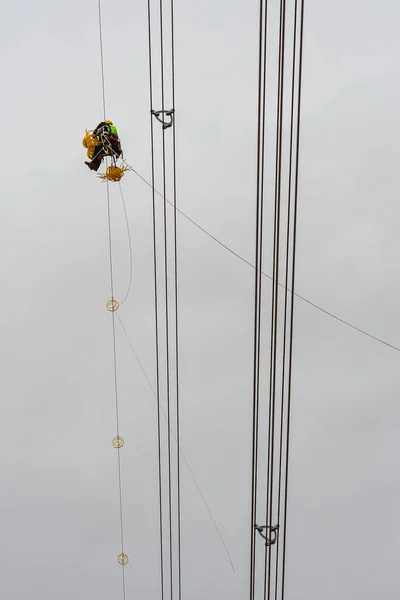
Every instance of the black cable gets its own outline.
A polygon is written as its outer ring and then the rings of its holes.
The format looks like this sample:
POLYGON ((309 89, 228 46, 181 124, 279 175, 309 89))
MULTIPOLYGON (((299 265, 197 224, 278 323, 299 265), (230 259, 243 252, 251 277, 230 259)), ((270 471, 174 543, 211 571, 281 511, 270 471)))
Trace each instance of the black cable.
POLYGON ((257 511, 258 452, 259 412, 260 370, 261 336, 262 265, 263 233, 264 172, 265 132, 266 65, 267 5, 265 0, 260 0, 259 35, 258 99, 257 163, 256 183, 257 187, 256 204, 255 243, 254 319, 253 402, 252 454, 252 477, 250 535, 250 588, 249 592, 250 600, 254 600, 256 563, 255 558, 255 530, 257 511))
MULTIPOLYGON (((270 362, 270 375, 268 441, 267 482, 266 507, 266 524, 270 529, 272 525, 274 476, 275 429, 277 349, 278 324, 279 276, 280 234, 281 192, 282 168, 282 145, 284 80, 285 54, 286 0, 280 0, 280 7, 278 75, 277 106, 276 133, 275 174, 274 240, 273 247, 273 277, 271 307, 270 362)), ((271 569, 272 545, 265 546, 264 577, 264 598, 270 600, 272 583, 271 578, 271 569)))
POLYGON ((180 466, 180 454, 179 450, 180 444, 180 416, 179 369, 179 337, 178 314, 178 260, 177 237, 177 195, 176 184, 177 180, 176 169, 176 128, 175 105, 175 50, 174 27, 174 0, 171 0, 171 43, 172 65, 172 108, 174 112, 174 122, 172 136, 173 140, 173 194, 174 216, 174 284, 175 322, 175 362, 176 384, 176 431, 177 453, 177 491, 178 547, 178 598, 181 600, 182 596, 181 571, 181 489, 180 466))
POLYGON ((285 486, 284 513, 283 549, 282 568, 282 600, 284 600, 285 592, 286 560, 287 513, 288 501, 289 461, 290 439, 290 428, 292 377, 293 343, 294 315, 294 296, 296 253, 297 228, 298 192, 299 166, 300 130, 301 112, 302 71, 303 59, 303 44, 304 22, 304 0, 301 0, 300 26, 299 45, 299 65, 298 88, 297 115, 296 148, 295 179, 294 204, 293 227, 292 271, 291 294, 290 336, 288 379, 288 398, 287 421, 286 444, 285 486))
MULTIPOLYGON (((170 565, 170 588, 171 600, 173 600, 173 554, 172 523, 172 483, 171 460, 171 436, 170 432, 171 416, 170 372, 170 360, 169 349, 170 345, 169 336, 170 331, 169 320, 168 279, 168 245, 167 226, 166 191, 166 159, 165 136, 165 130, 163 127, 162 134, 162 161, 163 183, 164 209, 163 213, 164 229, 164 270, 165 292, 166 346, 166 380, 167 402, 168 432, 167 431, 168 445, 168 498, 169 520, 169 543, 170 565)), ((162 113, 164 116, 165 104, 164 67, 163 4, 163 0, 160 0, 159 4, 160 18, 160 50, 161 72, 161 87, 162 113)))
MULTIPOLYGON (((289 293, 288 289, 289 277, 290 232, 291 214, 292 180, 293 154, 294 126, 295 92, 296 61, 297 39, 297 24, 298 0, 295 0, 293 42, 292 67, 291 96, 289 158, 288 190, 287 199, 288 206, 287 211, 286 254, 285 269, 285 286, 283 328, 282 369, 280 420, 279 445, 278 493, 277 510, 277 523, 280 524, 281 510, 282 477, 283 443, 283 437, 285 406, 286 361, 287 347, 288 311, 288 299, 289 293)), ((280 536, 277 536, 276 546, 275 575, 275 600, 277 600, 278 594, 278 584, 279 566, 280 536)))
MULTIPOLYGON (((165 584, 164 580, 163 529, 162 498, 162 475, 161 452, 160 392, 159 346, 158 308, 157 263, 156 230, 155 178, 154 163, 154 133, 152 112, 150 113, 151 154, 152 190, 152 208, 153 230, 153 259, 154 281, 155 324, 156 373, 157 422, 158 469, 159 503, 159 524, 160 546, 160 569, 161 591, 161 600, 164 600, 164 592, 165 584)), ((149 82, 150 104, 150 111, 154 110, 153 109, 152 58, 151 29, 151 15, 150 0, 148 0, 148 38, 149 60, 149 82)))

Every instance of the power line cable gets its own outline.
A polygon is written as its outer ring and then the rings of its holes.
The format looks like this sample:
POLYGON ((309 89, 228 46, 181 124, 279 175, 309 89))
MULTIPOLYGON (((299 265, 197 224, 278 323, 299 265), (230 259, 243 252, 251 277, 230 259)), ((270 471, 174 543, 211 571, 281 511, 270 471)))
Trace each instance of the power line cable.
POLYGON ((179 450, 180 442, 180 401, 179 382, 180 378, 179 369, 179 336, 178 313, 178 257, 177 234, 177 191, 176 187, 177 183, 176 162, 176 128, 175 105, 175 52, 174 19, 174 0, 170 0, 171 14, 171 46, 172 68, 171 72, 172 78, 172 108, 174 112, 174 122, 172 135, 173 151, 173 180, 174 232, 174 292, 175 314, 175 364, 176 386, 176 431, 177 453, 177 499, 178 541, 178 598, 181 600, 182 596, 181 569, 181 487, 180 464, 180 454, 179 450))
MULTIPOLYGON (((150 112, 151 161, 152 184, 149 184, 152 189, 152 210, 153 232, 153 261, 154 283, 155 326, 156 373, 157 423, 158 472, 159 502, 159 527, 160 549, 160 572, 161 600, 164 600, 165 580, 164 581, 163 526, 163 519, 162 502, 163 498, 162 489, 161 437, 160 405, 160 376, 159 353, 158 301, 157 270, 156 222, 155 183, 154 139, 154 133, 153 120, 150 112)), ((148 0, 148 45, 149 67, 149 84, 150 110, 153 111, 153 86, 152 63, 151 22, 151 13, 150 0, 148 0)))
MULTIPOLYGON (((282 378, 281 401, 281 415, 279 439, 279 463, 278 480, 279 484, 278 495, 278 511, 277 522, 280 523, 281 519, 281 512, 283 461, 283 446, 284 424, 285 398, 285 386, 287 378, 286 370, 287 356, 287 341, 289 348, 292 341, 293 333, 293 326, 290 325, 294 306, 290 301, 290 316, 288 312, 289 286, 290 226, 289 228, 292 205, 292 186, 293 164, 293 155, 295 132, 295 104, 297 42, 298 0, 295 0, 293 23, 293 42, 291 96, 290 122, 289 163, 288 192, 287 228, 286 245, 285 291, 284 324, 284 331, 282 355, 282 378)), ((276 548, 275 581, 278 582, 280 550, 280 536, 277 537, 276 548)), ((275 591, 275 600, 278 600, 278 586, 276 582, 275 591)), ((295 215, 294 229, 297 225, 297 215, 295 215)), ((287 410, 287 419, 289 418, 287 410)))
MULTIPOLYGON (((289 266, 290 244, 290 228, 292 189, 293 152, 294 132, 295 85, 296 66, 297 32, 297 24, 298 2, 295 0, 294 17, 292 67, 291 96, 290 123, 289 160, 288 186, 287 199, 287 223, 286 246, 285 279, 285 285, 283 329, 282 368, 281 395, 280 418, 279 443, 278 491, 277 510, 277 523, 280 524, 281 511, 282 476, 283 454, 283 444, 284 424, 285 402, 286 367, 288 316, 288 301, 289 293, 288 289, 290 264, 289 266)), ((275 574, 275 600, 277 600, 278 592, 279 561, 280 551, 280 536, 277 536, 276 547, 275 574)), ((291 339, 289 335, 289 344, 291 339)))
MULTIPOLYGON (((164 271, 165 293, 165 312, 166 358, 166 383, 167 405, 168 431, 167 430, 168 444, 167 456, 168 472, 168 506, 169 528, 169 540, 170 594, 170 600, 174 598, 173 589, 173 553, 172 522, 172 481, 171 458, 171 437, 170 433, 171 413, 170 361, 170 356, 169 352, 170 346, 169 304, 168 295, 168 242, 167 231, 166 186, 166 158, 165 127, 162 130, 162 170, 163 186, 164 208, 163 212, 164 254, 164 271)), ((159 0, 160 29, 160 49, 161 79, 161 95, 162 113, 164 116, 165 106, 164 65, 164 41, 163 4, 163 0, 159 0)))
POLYGON ((261 332, 262 267, 263 237, 264 185, 265 130, 266 70, 267 24, 268 19, 267 4, 264 0, 260 0, 259 17, 259 54, 258 77, 258 103, 257 136, 256 205, 255 240, 255 266, 254 301, 254 331, 253 354, 253 408, 252 431, 252 468, 251 491, 250 542, 250 567, 249 594, 250 600, 254 600, 255 590, 256 560, 255 546, 257 507, 258 457, 259 411, 260 376, 261 332))
MULTIPOLYGON (((266 525, 271 531, 274 494, 274 473, 275 439, 276 393, 277 350, 278 332, 279 269, 280 259, 280 239, 282 164, 283 107, 284 93, 285 52, 286 14, 286 0, 280 0, 279 35, 277 106, 276 127, 274 211, 273 264, 271 310, 270 357, 270 379, 268 425, 267 485, 266 502, 266 525)), ((271 573, 272 545, 265 545, 264 575, 264 598, 270 600, 272 586, 271 573)))
POLYGON ((301 114, 302 71, 303 65, 303 45, 304 23, 304 0, 301 0, 300 26, 299 41, 299 64, 298 87, 297 112, 296 151, 295 178, 293 232, 292 267, 290 331, 289 365, 288 384, 288 399, 287 420, 286 443, 285 487, 284 506, 283 558, 282 559, 282 600, 284 600, 285 594, 286 560, 287 520, 288 496, 289 464, 290 436, 291 400, 292 380, 293 342, 294 312, 294 295, 296 256, 297 228, 298 192, 299 168, 300 134, 301 114))

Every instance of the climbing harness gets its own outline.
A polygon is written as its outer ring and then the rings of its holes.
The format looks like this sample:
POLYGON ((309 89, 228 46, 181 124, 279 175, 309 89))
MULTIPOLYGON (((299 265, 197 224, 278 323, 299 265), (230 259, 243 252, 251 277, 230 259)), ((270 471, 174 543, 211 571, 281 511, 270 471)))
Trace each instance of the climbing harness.
MULTIPOLYGON (((119 138, 107 135, 103 133, 99 135, 99 144, 103 144, 103 150, 105 155, 114 157, 116 154, 116 152, 111 143, 111 141, 119 142, 118 143, 120 147, 120 142, 119 138)), ((123 158, 123 153, 121 148, 121 152, 120 156, 122 156, 123 158)))

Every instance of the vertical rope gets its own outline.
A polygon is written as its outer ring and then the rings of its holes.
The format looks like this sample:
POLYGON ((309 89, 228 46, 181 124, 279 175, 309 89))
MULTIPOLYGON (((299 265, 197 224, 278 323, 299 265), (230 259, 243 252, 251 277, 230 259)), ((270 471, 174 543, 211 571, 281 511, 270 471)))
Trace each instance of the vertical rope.
POLYGON ((106 120, 106 108, 105 85, 104 65, 103 48, 103 44, 102 23, 101 0, 98 0, 98 11, 99 33, 100 50, 101 62, 101 73, 102 89, 103 111, 103 119, 106 120))
MULTIPOLYGON (((118 438, 120 433, 119 424, 119 409, 118 392, 117 369, 116 337, 115 326, 115 314, 112 310, 112 338, 113 356, 114 378, 115 403, 116 419, 116 431, 118 438)), ((106 113, 105 76, 104 71, 104 61, 103 42, 102 23, 101 0, 98 1, 99 37, 100 47, 101 69, 102 92, 103 102, 103 116, 105 121, 106 113)), ((110 196, 109 183, 107 179, 107 206, 108 228, 109 250, 110 278, 111 299, 114 300, 113 266, 112 251, 111 219, 110 196)), ((124 553, 123 511, 122 494, 121 456, 120 448, 117 448, 118 479, 119 497, 120 527, 120 532, 121 552, 124 553)), ((126 596, 125 573, 124 566, 121 566, 122 572, 122 583, 123 599, 125 600, 126 596)))

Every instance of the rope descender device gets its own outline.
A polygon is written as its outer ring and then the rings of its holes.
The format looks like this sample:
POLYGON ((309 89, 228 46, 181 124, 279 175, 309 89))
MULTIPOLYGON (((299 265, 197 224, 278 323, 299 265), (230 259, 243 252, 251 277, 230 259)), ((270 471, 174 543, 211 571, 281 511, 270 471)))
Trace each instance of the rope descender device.
POLYGON ((278 524, 274 526, 258 526, 256 523, 255 528, 261 536, 266 542, 265 546, 270 546, 275 544, 277 540, 277 531, 279 528, 279 524, 278 524), (264 530, 266 530, 266 534, 263 533, 264 530))
POLYGON ((119 554, 117 558, 118 562, 121 566, 125 566, 128 564, 129 560, 128 556, 126 554, 122 553, 120 554, 119 554))
POLYGON ((119 302, 116 299, 112 298, 112 299, 107 301, 106 305, 106 309, 110 312, 115 312, 120 306, 119 302))
POLYGON ((175 109, 172 109, 168 110, 161 110, 157 111, 151 110, 151 114, 156 117, 157 120, 163 125, 162 129, 166 129, 170 127, 174 124, 174 117, 175 109), (170 121, 166 121, 163 117, 170 117, 170 121))
POLYGON ((116 436, 112 441, 112 446, 117 449, 121 448, 124 444, 124 440, 122 437, 118 436, 116 436))

